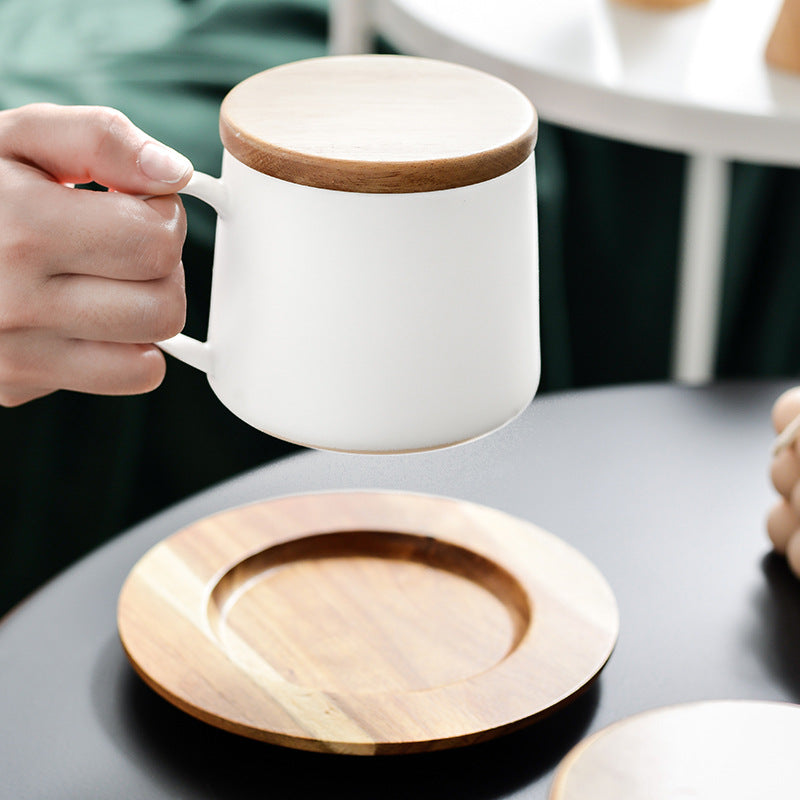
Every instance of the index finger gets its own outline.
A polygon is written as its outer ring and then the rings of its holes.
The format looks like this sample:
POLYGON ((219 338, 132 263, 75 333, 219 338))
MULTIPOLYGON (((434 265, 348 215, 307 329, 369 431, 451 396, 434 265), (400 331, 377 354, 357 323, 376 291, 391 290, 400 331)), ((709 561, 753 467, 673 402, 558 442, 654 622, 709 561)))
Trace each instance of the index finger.
POLYGON ((63 106, 41 103, 6 111, 0 117, 0 155, 33 164, 61 183, 87 183, 93 181, 107 187, 131 194, 156 195, 173 193, 184 186, 192 175, 192 166, 188 159, 149 136, 138 128, 120 111, 105 107, 81 106, 63 106))

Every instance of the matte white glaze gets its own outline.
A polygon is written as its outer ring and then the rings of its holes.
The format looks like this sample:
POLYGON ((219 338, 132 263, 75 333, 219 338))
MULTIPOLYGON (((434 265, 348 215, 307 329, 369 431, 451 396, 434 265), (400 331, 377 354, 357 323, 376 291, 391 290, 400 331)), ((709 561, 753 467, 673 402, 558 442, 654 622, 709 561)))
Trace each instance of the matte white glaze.
POLYGON ((181 335, 159 345, 169 353, 207 372, 211 387, 229 409, 251 425, 274 436, 318 448, 365 452, 407 451, 434 448, 472 439, 494 430, 523 410, 534 396, 540 375, 535 167, 533 158, 498 178, 461 188, 402 194, 365 194, 313 188, 271 178, 244 165, 225 151, 221 180, 197 173, 184 191, 210 202, 218 212, 208 342, 200 343, 181 335))

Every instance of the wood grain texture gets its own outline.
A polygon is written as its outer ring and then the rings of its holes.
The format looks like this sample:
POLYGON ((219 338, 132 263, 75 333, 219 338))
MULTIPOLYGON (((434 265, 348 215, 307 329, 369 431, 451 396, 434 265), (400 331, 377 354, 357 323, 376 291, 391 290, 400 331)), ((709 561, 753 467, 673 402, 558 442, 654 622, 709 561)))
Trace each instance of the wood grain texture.
POLYGON ((225 730, 289 747, 351 754, 404 753, 464 745, 512 730, 551 712, 585 689, 606 663, 617 638, 618 614, 612 591, 593 565, 571 547, 529 523, 488 508, 446 498, 370 492, 293 496, 238 508, 201 520, 154 547, 134 567, 119 595, 118 622, 121 641, 136 670, 152 688, 183 710, 225 730))
POLYGON ((784 1, 767 45, 765 55, 767 63, 774 67, 793 72, 800 72, 800 2, 796 0, 784 0, 784 1))
POLYGON ((730 700, 693 703, 654 710, 620 721, 578 744, 561 763, 553 783, 549 800, 641 800, 690 798, 694 800, 750 800, 763 797, 772 800, 795 800, 798 796, 796 773, 798 743, 800 739, 800 707, 793 704, 730 700))
POLYGON ((320 58, 286 64, 252 76, 233 88, 221 104, 220 133, 224 146, 237 159, 256 170, 287 181, 320 188, 369 193, 399 193, 439 190, 474 184, 500 176, 521 164, 532 153, 537 133, 537 114, 525 96, 505 81, 470 68, 438 61, 404 56, 367 55, 320 58))

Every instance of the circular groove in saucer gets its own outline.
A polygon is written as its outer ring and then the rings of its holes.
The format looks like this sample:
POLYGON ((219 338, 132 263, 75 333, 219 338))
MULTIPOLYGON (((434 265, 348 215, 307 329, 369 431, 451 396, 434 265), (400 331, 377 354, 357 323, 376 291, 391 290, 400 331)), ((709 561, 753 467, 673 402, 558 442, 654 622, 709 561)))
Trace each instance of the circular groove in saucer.
POLYGON ((429 537, 390 532, 344 531, 305 537, 266 548, 238 562, 220 578, 209 594, 208 615, 210 627, 228 656, 246 668, 254 657, 267 662, 287 681, 316 690, 364 694, 386 691, 420 691, 456 682, 487 671, 508 656, 519 645, 531 621, 530 599, 517 581, 499 565, 467 549, 429 537), (396 669, 393 661, 403 661, 403 670, 396 669), (331 670, 328 664, 343 664, 341 669, 331 670), (376 621, 374 607, 383 609, 376 621))

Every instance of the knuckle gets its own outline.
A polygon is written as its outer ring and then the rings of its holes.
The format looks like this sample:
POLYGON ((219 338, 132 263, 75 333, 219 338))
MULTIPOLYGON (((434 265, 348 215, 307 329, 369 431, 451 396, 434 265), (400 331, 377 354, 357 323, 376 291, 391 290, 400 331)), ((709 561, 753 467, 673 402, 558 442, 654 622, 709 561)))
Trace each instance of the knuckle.
POLYGON ((151 227, 140 239, 136 254, 138 268, 141 278, 146 280, 163 278, 169 276, 175 270, 181 259, 183 240, 184 235, 178 226, 163 224, 151 227))
POLYGON ((89 129, 93 138, 93 149, 96 155, 106 150, 109 144, 125 138, 130 128, 131 124, 127 117, 119 110, 103 106, 96 106, 88 109, 88 117, 89 129))
POLYGON ((23 392, 12 389, 7 389, 0 386, 0 407, 9 408, 13 408, 21 405, 43 394, 45 392, 23 392))
POLYGON ((188 230, 187 216, 181 199, 176 194, 174 198, 175 206, 175 211, 172 231, 178 247, 181 250, 185 241, 188 230))
POLYGON ((29 280, 43 271, 43 265, 46 261, 50 252, 49 242, 37 225, 38 220, 34 219, 25 203, 16 203, 10 206, 6 205, 0 211, 0 227, 2 231, 0 238, 0 262, 4 276, 4 284, 10 279, 18 283, 25 280, 29 280))
POLYGON ((0 407, 8 408, 12 408, 23 403, 23 401, 20 395, 6 390, 0 387, 0 407))
POLYGON ((162 355, 154 349, 139 352, 134 367, 127 372, 128 382, 126 389, 129 394, 144 393, 156 389, 163 381, 166 371, 166 364, 162 355))
POLYGON ((0 355, 0 386, 5 397, 4 405, 12 400, 18 393, 19 388, 27 384, 29 380, 28 366, 18 355, 15 350, 6 348, 0 355))
POLYGON ((2 250, 2 258, 4 265, 12 270, 18 275, 29 272, 41 256, 42 249, 41 242, 29 225, 23 223, 8 225, 3 233, 2 250))
POLYGON ((184 326, 186 314, 186 301, 185 294, 179 285, 168 279, 163 279, 159 284, 155 300, 150 307, 150 318, 148 325, 152 341, 159 341, 170 338, 180 332, 184 326))
POLYGON ((33 327, 37 324, 36 313, 36 303, 25 302, 23 298, 18 297, 16 292, 12 292, 7 289, 0 290, 0 333, 9 333, 33 327))
POLYGON ((180 230, 173 226, 162 226, 158 237, 156 237, 156 245, 158 252, 158 259, 165 270, 165 274, 169 274, 173 271, 180 261, 182 256, 183 236, 180 230))

